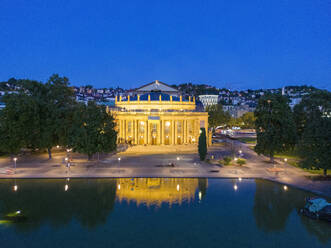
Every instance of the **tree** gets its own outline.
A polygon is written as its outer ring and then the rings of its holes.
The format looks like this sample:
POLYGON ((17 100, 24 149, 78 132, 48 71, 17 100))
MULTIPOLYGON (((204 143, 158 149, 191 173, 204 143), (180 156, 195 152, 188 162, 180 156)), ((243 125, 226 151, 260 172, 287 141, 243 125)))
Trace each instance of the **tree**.
POLYGON ((227 124, 231 118, 229 114, 230 113, 224 112, 222 104, 218 103, 220 104, 208 106, 206 109, 206 110, 208 113, 208 123, 210 127, 215 128, 218 126, 227 124))
POLYGON ((296 140, 296 133, 295 124, 292 112, 288 104, 288 98, 279 94, 269 94, 260 98, 255 113, 256 119, 255 123, 255 127, 257 135, 257 143, 255 147, 255 151, 259 154, 262 154, 270 157, 270 161, 274 163, 274 154, 277 152, 282 152, 293 148, 295 144, 296 140))
POLYGON ((240 119, 240 123, 243 128, 255 128, 255 122, 256 118, 255 117, 254 112, 248 112, 244 114, 238 119, 240 119))
POLYGON ((106 108, 103 106, 98 106, 93 102, 89 102, 88 105, 78 103, 73 114, 73 122, 72 126, 70 130, 70 145, 73 149, 75 151, 89 155, 87 156, 90 161, 94 153, 101 152, 110 152, 115 150, 116 148, 117 133, 114 129, 115 125, 113 117, 106 112, 106 108))
POLYGON ((53 74, 45 85, 46 92, 43 96, 41 103, 43 106, 43 110, 41 113, 42 117, 41 132, 41 142, 40 147, 48 149, 49 158, 52 159, 51 151, 52 147, 57 145, 68 146, 68 132, 71 125, 71 118, 73 107, 75 104, 74 91, 69 86, 69 80, 65 77, 61 77, 57 74, 53 74))
POLYGON ((2 150, 12 153, 16 153, 23 147, 34 149, 47 149, 51 160, 51 148, 57 144, 66 145, 68 138, 68 128, 71 124, 70 118, 70 112, 75 102, 73 90, 68 87, 68 79, 54 74, 50 78, 46 84, 31 80, 15 80, 15 85, 19 87, 18 93, 5 95, 4 100, 6 107, 3 112, 0 122, 0 134, 3 139, 9 141, 2 144, 2 150), (13 144, 10 142, 15 142, 15 149, 13 144))
MULTIPOLYGON (((37 101, 29 94, 21 91, 16 94, 8 94, 4 96, 3 100, 7 106, 0 112, 0 140, 1 138, 0 146, 2 151, 9 153, 12 155, 17 154, 23 147, 34 148, 38 147, 40 132, 40 115, 39 117, 40 107, 37 101)), ((39 82, 27 80, 21 80, 20 83, 35 85, 40 85, 39 82)))
POLYGON ((198 148, 200 159, 201 161, 205 160, 207 153, 207 147, 206 132, 205 128, 201 128, 200 130, 200 134, 199 139, 198 148))
POLYGON ((331 169, 331 93, 326 91, 319 91, 307 96, 303 98, 302 102, 295 108, 297 127, 300 138, 298 144, 299 152, 300 156, 303 160, 300 162, 300 166, 307 168, 323 169, 324 175, 327 175, 327 169, 331 169))

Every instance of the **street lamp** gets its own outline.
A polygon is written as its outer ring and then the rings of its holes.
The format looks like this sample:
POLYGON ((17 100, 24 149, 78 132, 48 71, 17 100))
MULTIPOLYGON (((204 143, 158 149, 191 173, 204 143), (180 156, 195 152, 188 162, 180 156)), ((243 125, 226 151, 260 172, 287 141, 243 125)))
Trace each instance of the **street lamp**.
POLYGON ((178 162, 180 159, 180 157, 177 157, 178 162))
POLYGON ((121 159, 119 156, 118 161, 120 167, 120 163, 121 159))
POLYGON ((233 188, 234 188, 235 191, 237 191, 238 187, 236 184, 235 184, 233 188))
POLYGON ((284 162, 286 163, 287 162, 287 158, 284 158, 284 162))

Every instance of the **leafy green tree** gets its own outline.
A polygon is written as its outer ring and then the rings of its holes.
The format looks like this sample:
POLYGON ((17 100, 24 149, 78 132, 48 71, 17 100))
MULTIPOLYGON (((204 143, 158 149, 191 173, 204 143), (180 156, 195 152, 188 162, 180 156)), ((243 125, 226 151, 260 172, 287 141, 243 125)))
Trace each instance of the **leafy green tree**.
POLYGON ((78 103, 73 114, 73 123, 70 132, 70 145, 73 149, 75 151, 89 155, 87 156, 90 161, 94 153, 101 152, 110 152, 115 150, 116 148, 117 133, 114 129, 115 125, 113 117, 106 112, 106 108, 103 106, 98 106, 93 102, 89 102, 88 105, 78 103))
POLYGON ((256 118, 255 117, 254 112, 248 112, 244 114, 239 118, 240 120, 240 126, 244 128, 255 128, 255 122, 256 118))
MULTIPOLYGON (((34 148, 38 147, 40 132, 40 115, 39 117, 40 107, 37 101, 30 95, 22 91, 21 91, 16 94, 8 94, 3 97, 3 100, 7 106, 0 112, 0 150, 1 150, 10 154, 17 154, 23 147, 34 148)), ((39 85, 39 82, 27 80, 21 80, 20 83, 35 85, 39 85)))
POLYGON ((218 126, 227 124, 231 118, 229 114, 230 113, 224 112, 222 104, 218 103, 220 104, 208 106, 206 109, 206 110, 208 113, 208 123, 210 127, 215 128, 218 126))
POLYGON ((41 142, 40 146, 47 149, 49 154, 49 158, 52 159, 51 151, 52 147, 57 145, 68 146, 68 135, 69 129, 71 125, 71 118, 73 107, 75 104, 74 92, 72 88, 69 87, 69 80, 65 77, 61 77, 57 74, 53 74, 45 85, 46 92, 43 96, 41 100, 41 104, 43 105, 43 110, 41 113, 42 117, 41 132, 41 142))
POLYGON ((274 154, 278 152, 283 152, 293 148, 295 144, 296 140, 296 131, 295 124, 292 112, 288 104, 288 98, 279 94, 269 94, 265 96, 260 98, 255 113, 256 118, 255 125, 256 130, 257 134, 257 143, 255 147, 255 151, 259 154, 262 154, 270 157, 270 161, 274 163, 274 154))
POLYGON ((326 91, 318 91, 303 98, 302 102, 298 105, 297 105, 295 109, 298 133, 300 134, 300 139, 298 143, 299 152, 300 156, 303 160, 300 162, 300 166, 307 168, 323 169, 324 175, 327 175, 327 169, 331 169, 331 93, 326 91))
POLYGON ((206 132, 205 128, 200 128, 201 132, 199 137, 198 150, 200 158, 201 161, 205 160, 207 153, 207 147, 206 132))

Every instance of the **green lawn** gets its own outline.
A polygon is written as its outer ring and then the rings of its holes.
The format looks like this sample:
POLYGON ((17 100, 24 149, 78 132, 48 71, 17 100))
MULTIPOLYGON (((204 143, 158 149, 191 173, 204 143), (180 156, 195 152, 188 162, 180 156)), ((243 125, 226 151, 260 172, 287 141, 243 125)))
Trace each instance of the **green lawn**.
MULTIPOLYGON (((287 151, 285 152, 276 154, 275 157, 278 158, 284 159, 286 158, 288 159, 287 163, 295 167, 302 169, 307 172, 314 174, 323 175, 323 169, 311 169, 303 168, 299 166, 299 163, 301 159, 299 156, 298 152, 295 148, 294 150, 287 151)), ((331 171, 329 168, 327 171, 328 176, 329 174, 330 176, 331 171)))
POLYGON ((256 138, 248 137, 241 137, 243 138, 238 138, 236 139, 244 143, 251 144, 256 144, 256 138))

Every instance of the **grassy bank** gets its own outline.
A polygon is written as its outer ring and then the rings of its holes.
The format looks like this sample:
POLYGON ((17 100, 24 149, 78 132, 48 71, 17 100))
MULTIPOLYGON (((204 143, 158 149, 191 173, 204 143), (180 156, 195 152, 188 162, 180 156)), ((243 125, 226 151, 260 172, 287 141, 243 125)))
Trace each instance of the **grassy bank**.
MULTIPOLYGON (((287 163, 293 166, 301 169, 305 171, 310 173, 319 175, 323 175, 323 169, 313 169, 315 168, 309 169, 300 167, 299 162, 300 164, 301 159, 296 149, 288 151, 285 152, 276 154, 275 157, 280 159, 284 159, 286 158, 288 160, 287 163)), ((331 174, 331 170, 329 168, 327 171, 328 176, 329 175, 331 174)))
POLYGON ((242 138, 237 138, 237 140, 239 140, 241 142, 248 144, 256 144, 256 138, 250 137, 240 137, 242 138))

